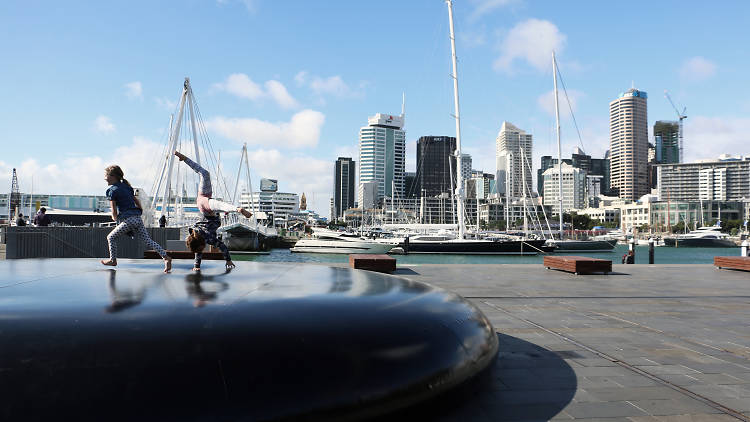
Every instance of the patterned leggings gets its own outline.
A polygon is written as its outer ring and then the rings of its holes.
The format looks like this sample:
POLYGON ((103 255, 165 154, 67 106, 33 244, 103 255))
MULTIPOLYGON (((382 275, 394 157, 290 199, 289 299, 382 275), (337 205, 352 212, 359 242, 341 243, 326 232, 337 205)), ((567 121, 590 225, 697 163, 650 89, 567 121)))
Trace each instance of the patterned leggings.
POLYGON ((111 260, 115 260, 117 257, 117 248, 116 239, 121 236, 130 231, 149 247, 157 251, 162 258, 168 256, 166 252, 159 244, 152 240, 144 226, 140 216, 132 216, 125 219, 112 230, 107 237, 111 260))

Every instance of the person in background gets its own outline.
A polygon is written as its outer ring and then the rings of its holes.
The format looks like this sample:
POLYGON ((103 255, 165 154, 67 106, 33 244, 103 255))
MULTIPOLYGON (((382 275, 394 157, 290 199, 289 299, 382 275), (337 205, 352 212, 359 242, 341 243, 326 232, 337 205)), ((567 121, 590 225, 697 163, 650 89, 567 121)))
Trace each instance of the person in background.
POLYGON ((210 173, 192 160, 179 152, 175 150, 174 155, 184 162, 199 175, 200 179, 196 201, 199 210, 204 218, 189 229, 190 233, 186 240, 187 247, 195 254, 195 258, 193 271, 200 271, 203 250, 207 244, 215 246, 221 250, 224 256, 227 270, 235 267, 232 261, 227 247, 217 236, 216 231, 222 225, 218 212, 237 212, 248 218, 253 214, 247 210, 212 198, 212 187, 210 173))
POLYGON ((167 226, 166 225, 167 220, 165 216, 163 215, 162 215, 159 220, 159 227, 163 228, 167 226))
POLYGON ((23 213, 19 213, 17 218, 16 221, 16 226, 26 226, 26 222, 23 217, 23 213))
POLYGON ((49 226, 50 222, 51 222, 50 218, 46 214, 46 208, 42 206, 34 217, 33 222, 34 225, 44 227, 49 226))
POLYGON ((145 228, 141 219, 142 209, 140 202, 134 195, 134 190, 124 176, 122 169, 116 165, 105 168, 105 179, 110 185, 105 194, 110 201, 112 212, 112 218, 119 224, 106 236, 109 247, 110 256, 109 260, 100 260, 102 264, 108 266, 117 266, 117 250, 116 239, 121 235, 131 232, 149 247, 155 250, 164 260, 164 273, 171 272, 171 258, 159 244, 152 240, 145 228))

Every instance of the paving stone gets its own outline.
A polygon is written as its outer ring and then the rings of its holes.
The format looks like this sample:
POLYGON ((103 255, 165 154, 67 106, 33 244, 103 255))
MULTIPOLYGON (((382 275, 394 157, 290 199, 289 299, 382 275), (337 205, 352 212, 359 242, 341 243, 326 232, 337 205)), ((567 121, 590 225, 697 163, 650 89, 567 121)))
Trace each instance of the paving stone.
POLYGON ((697 413, 720 413, 722 412, 697 400, 686 397, 682 398, 661 400, 634 400, 628 402, 652 415, 675 415, 697 413))
POLYGON ((567 406, 564 410, 576 419, 595 418, 612 418, 617 417, 640 416, 648 415, 647 413, 640 409, 625 401, 619 401, 615 402, 587 403, 573 403, 567 406))
POLYGON ((651 399, 672 399, 685 397, 685 394, 665 386, 650 386, 648 387, 620 388, 609 388, 591 389, 585 390, 591 395, 602 401, 642 400, 651 399))

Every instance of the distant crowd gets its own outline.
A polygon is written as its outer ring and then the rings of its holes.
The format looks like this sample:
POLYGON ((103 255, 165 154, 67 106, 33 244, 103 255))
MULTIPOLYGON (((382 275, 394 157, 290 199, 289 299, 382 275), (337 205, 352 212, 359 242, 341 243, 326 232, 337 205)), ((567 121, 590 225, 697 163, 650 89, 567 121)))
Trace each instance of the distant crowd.
MULTIPOLYGON (((49 217, 46 213, 46 208, 42 206, 34 216, 31 222, 34 226, 45 227, 50 225, 51 221, 49 217)), ((15 221, 16 226, 27 226, 28 222, 22 213, 19 213, 15 221)))

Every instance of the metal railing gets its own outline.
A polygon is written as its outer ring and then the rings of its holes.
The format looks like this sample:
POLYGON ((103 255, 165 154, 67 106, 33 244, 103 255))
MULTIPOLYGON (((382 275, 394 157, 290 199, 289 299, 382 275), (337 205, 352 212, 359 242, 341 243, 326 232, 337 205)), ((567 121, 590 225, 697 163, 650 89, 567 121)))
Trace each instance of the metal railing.
MULTIPOLYGON (((105 258, 109 256, 108 246, 106 237, 113 228, 109 227, 10 227, 4 228, 6 244, 6 259, 34 258, 105 258)), ((118 258, 143 258, 146 247, 141 241, 124 236, 118 239, 118 258)), ((165 247, 168 240, 179 239, 179 228, 147 228, 148 233, 154 241, 165 247)))

